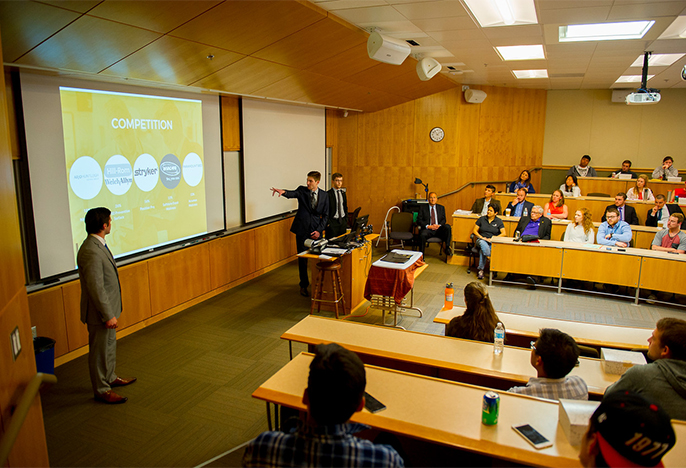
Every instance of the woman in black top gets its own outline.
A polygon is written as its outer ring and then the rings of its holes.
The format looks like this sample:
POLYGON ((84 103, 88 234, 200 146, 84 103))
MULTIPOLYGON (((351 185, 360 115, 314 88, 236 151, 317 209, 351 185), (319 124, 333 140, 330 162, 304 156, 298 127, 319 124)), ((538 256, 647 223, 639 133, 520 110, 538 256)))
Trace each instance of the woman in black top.
POLYGON ((488 342, 494 342, 494 330, 499 320, 495 312, 486 288, 483 283, 473 282, 467 285, 464 290, 464 298, 466 309, 463 315, 455 317, 449 322, 446 331, 446 336, 488 342))
POLYGON ((473 233, 476 239, 476 243, 479 248, 479 256, 478 279, 483 279, 486 262, 490 260, 491 246, 490 241, 491 237, 496 236, 505 235, 505 229, 503 221, 497 217, 496 207, 489 205, 487 215, 479 218, 476 222, 473 233))

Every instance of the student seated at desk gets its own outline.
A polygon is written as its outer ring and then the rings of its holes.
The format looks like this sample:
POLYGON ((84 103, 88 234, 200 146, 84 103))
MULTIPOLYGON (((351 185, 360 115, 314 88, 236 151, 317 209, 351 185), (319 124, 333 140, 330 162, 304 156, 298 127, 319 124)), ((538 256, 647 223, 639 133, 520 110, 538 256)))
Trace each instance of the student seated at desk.
POLYGON ((471 208, 471 212, 475 214, 483 216, 487 215, 488 206, 492 204, 496 209, 497 214, 502 212, 500 202, 492 197, 496 190, 495 186, 489 184, 485 187, 484 196, 483 198, 479 198, 475 200, 471 208))
POLYGON ((490 259, 491 249, 491 243, 490 239, 494 236, 504 236, 506 233, 503 221, 497 217, 496 207, 489 205, 486 216, 478 218, 473 229, 473 234, 476 239, 476 244, 479 250, 478 279, 484 279, 484 271, 486 264, 490 259))
POLYGON ((518 189, 514 200, 510 201, 506 207, 505 213, 509 216, 521 217, 522 216, 527 216, 530 214, 533 207, 533 203, 526 200, 527 191, 524 189, 518 189))
POLYGON ((404 461, 393 448, 357 438, 353 434, 369 427, 361 424, 347 423, 353 414, 363 409, 365 402, 366 375, 364 365, 357 355, 335 343, 317 345, 315 356, 310 365, 308 384, 303 396, 303 402, 307 407, 307 419, 294 433, 288 434, 276 431, 264 432, 248 444, 243 459, 243 467, 279 467, 302 466, 323 467, 348 466, 383 467, 404 467, 404 461))
POLYGON ((531 210, 530 216, 523 216, 519 221, 515 230, 522 236, 529 235, 536 235, 539 239, 550 240, 552 227, 552 223, 549 219, 542 216, 543 212, 543 208, 537 204, 531 210))
POLYGON ((631 228, 628 223, 620 220, 618 208, 611 206, 607 208, 605 215, 606 220, 598 227, 597 243, 603 245, 623 247, 627 247, 631 241, 632 237, 632 233, 631 228))
POLYGON ((585 468, 601 467, 663 467, 662 458, 676 443, 676 436, 668 414, 662 408, 661 402, 653 403, 634 393, 629 392, 616 394, 604 399, 590 418, 588 429, 582 439, 578 457, 585 468))
POLYGON ((574 174, 570 174, 565 178, 565 183, 560 186, 560 190, 564 196, 569 197, 577 197, 581 196, 581 192, 577 182, 577 178, 574 174))
POLYGON ((672 252, 681 254, 686 253, 686 234, 679 229, 685 217, 680 213, 675 213, 669 217, 666 228, 656 233, 651 245, 652 250, 672 252))
POLYGON ((686 420, 686 321, 669 317, 664 317, 658 321, 652 335, 648 340, 649 346, 647 355, 653 362, 649 364, 630 367, 618 380, 606 389, 604 399, 612 394, 628 391, 637 393, 650 400, 659 402, 672 419, 686 420))
POLYGON ((620 175, 630 175, 631 179, 636 179, 637 175, 635 172, 631 171, 632 162, 629 160, 624 160, 621 169, 612 173, 610 176, 612 178, 619 178, 620 175))
POLYGON ((556 400, 562 398, 567 399, 588 400, 588 389, 586 384, 580 376, 567 376, 574 368, 578 360, 580 353, 578 346, 571 336, 556 329, 545 328, 540 330, 540 336, 536 341, 531 343, 531 363, 537 372, 537 377, 529 380, 526 386, 509 388, 509 392, 556 400))
POLYGON ((594 226, 592 218, 592 213, 587 208, 583 208, 575 212, 574 221, 567 226, 564 237, 564 242, 572 242, 588 244, 593 244, 595 237, 594 226))
POLYGON ((566 175, 574 175, 577 177, 597 177, 597 174, 594 168, 589 165, 591 158, 589 155, 583 155, 581 159, 579 165, 572 166, 568 171, 566 175))
POLYGON ((662 165, 654 170, 652 174, 652 179, 659 179, 666 180, 670 177, 679 177, 677 169, 673 165, 673 158, 670 156, 666 156, 663 160, 662 165))
POLYGON ((561 190, 555 190, 552 194, 550 200, 544 207, 544 214, 547 218, 552 219, 567 219, 568 215, 568 208, 564 202, 564 196, 561 190))
POLYGON ((627 200, 642 200, 653 201, 655 198, 651 189, 647 187, 648 177, 646 174, 640 174, 636 180, 636 185, 630 188, 627 192, 627 200))
POLYGON ((464 287, 464 298, 466 309, 463 315, 452 318, 448 324, 446 330, 446 336, 493 343, 494 339, 494 330, 500 320, 496 314, 485 285, 479 282, 471 282, 464 287))
POLYGON ((666 204, 665 195, 660 194, 655 197, 655 206, 647 213, 646 226, 656 227, 665 225, 672 214, 678 213, 683 215, 681 208, 675 204, 666 204))
POLYGON ((634 208, 631 206, 626 204, 627 194, 623 192, 616 193, 614 204, 610 205, 606 208, 606 212, 600 220, 604 222, 606 218, 607 209, 612 207, 616 208, 619 215, 619 220, 624 221, 631 225, 640 225, 639 219, 634 208))
POLYGON ((530 194, 536 193, 534 188, 531 182, 531 178, 530 174, 528 170, 523 170, 520 174, 517 180, 512 182, 509 187, 509 192, 513 193, 521 188, 525 189, 530 194))

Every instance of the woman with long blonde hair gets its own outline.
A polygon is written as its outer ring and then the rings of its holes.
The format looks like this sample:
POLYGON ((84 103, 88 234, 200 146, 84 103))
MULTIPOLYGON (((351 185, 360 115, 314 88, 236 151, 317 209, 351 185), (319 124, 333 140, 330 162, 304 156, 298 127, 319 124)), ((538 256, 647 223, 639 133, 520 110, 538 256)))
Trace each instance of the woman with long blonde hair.
POLYGON ((586 208, 582 208, 575 212, 574 221, 568 225, 563 239, 567 242, 573 242, 589 244, 593 244, 595 239, 593 226, 592 213, 586 208))
POLYGON ((471 282, 464 287, 464 298, 466 306, 466 310, 463 315, 455 317, 450 321, 446 330, 446 336, 493 343, 494 339, 494 330, 499 320, 490 299, 486 286, 480 282, 471 282))
POLYGON ((648 177, 646 174, 640 174, 636 180, 636 185, 628 190, 627 195, 627 200, 635 200, 654 201, 655 198, 651 189, 647 187, 648 177))

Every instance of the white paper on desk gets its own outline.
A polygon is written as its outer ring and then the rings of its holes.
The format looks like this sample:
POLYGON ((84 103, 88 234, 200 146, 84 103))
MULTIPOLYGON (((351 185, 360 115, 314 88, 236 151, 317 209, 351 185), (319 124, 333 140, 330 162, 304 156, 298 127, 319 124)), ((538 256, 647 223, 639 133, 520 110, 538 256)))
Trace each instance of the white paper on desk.
POLYGON ((318 258, 320 259, 327 260, 334 258, 332 257, 324 254, 320 254, 318 258))
POLYGON ((348 251, 347 249, 339 248, 328 247, 322 250, 322 254, 339 256, 344 254, 348 251))
POLYGON ((453 215, 467 215, 472 214, 472 211, 468 210, 463 210, 459 209, 454 211, 453 215))

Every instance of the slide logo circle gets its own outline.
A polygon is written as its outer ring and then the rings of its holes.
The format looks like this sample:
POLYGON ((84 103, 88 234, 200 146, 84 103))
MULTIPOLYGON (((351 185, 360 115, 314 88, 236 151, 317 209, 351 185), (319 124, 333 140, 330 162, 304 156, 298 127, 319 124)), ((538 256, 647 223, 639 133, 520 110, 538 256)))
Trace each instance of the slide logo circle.
POLYGON ((154 189, 159 179, 159 170, 156 161, 152 155, 144 153, 137 158, 134 164, 134 170, 133 179, 137 186, 144 192, 148 192, 154 189))
POLYGON ((103 175, 101 167, 95 159, 89 156, 82 156, 77 159, 72 166, 69 174, 70 186, 77 197, 84 200, 89 200, 94 198, 101 191, 103 180, 103 175))
POLYGON ((105 184, 113 195, 123 195, 129 190, 133 182, 131 163, 122 155, 114 155, 106 162, 104 169, 105 184))
POLYGON ((184 180, 189 186, 194 187, 198 185, 202 179, 203 171, 203 164, 201 159, 198 154, 191 152, 184 158, 183 167, 183 176, 184 180))
POLYGON ((174 189, 179 184, 181 177, 181 167, 179 159, 173 154, 166 154, 163 158, 160 164, 160 178, 164 186, 169 189, 174 189))

